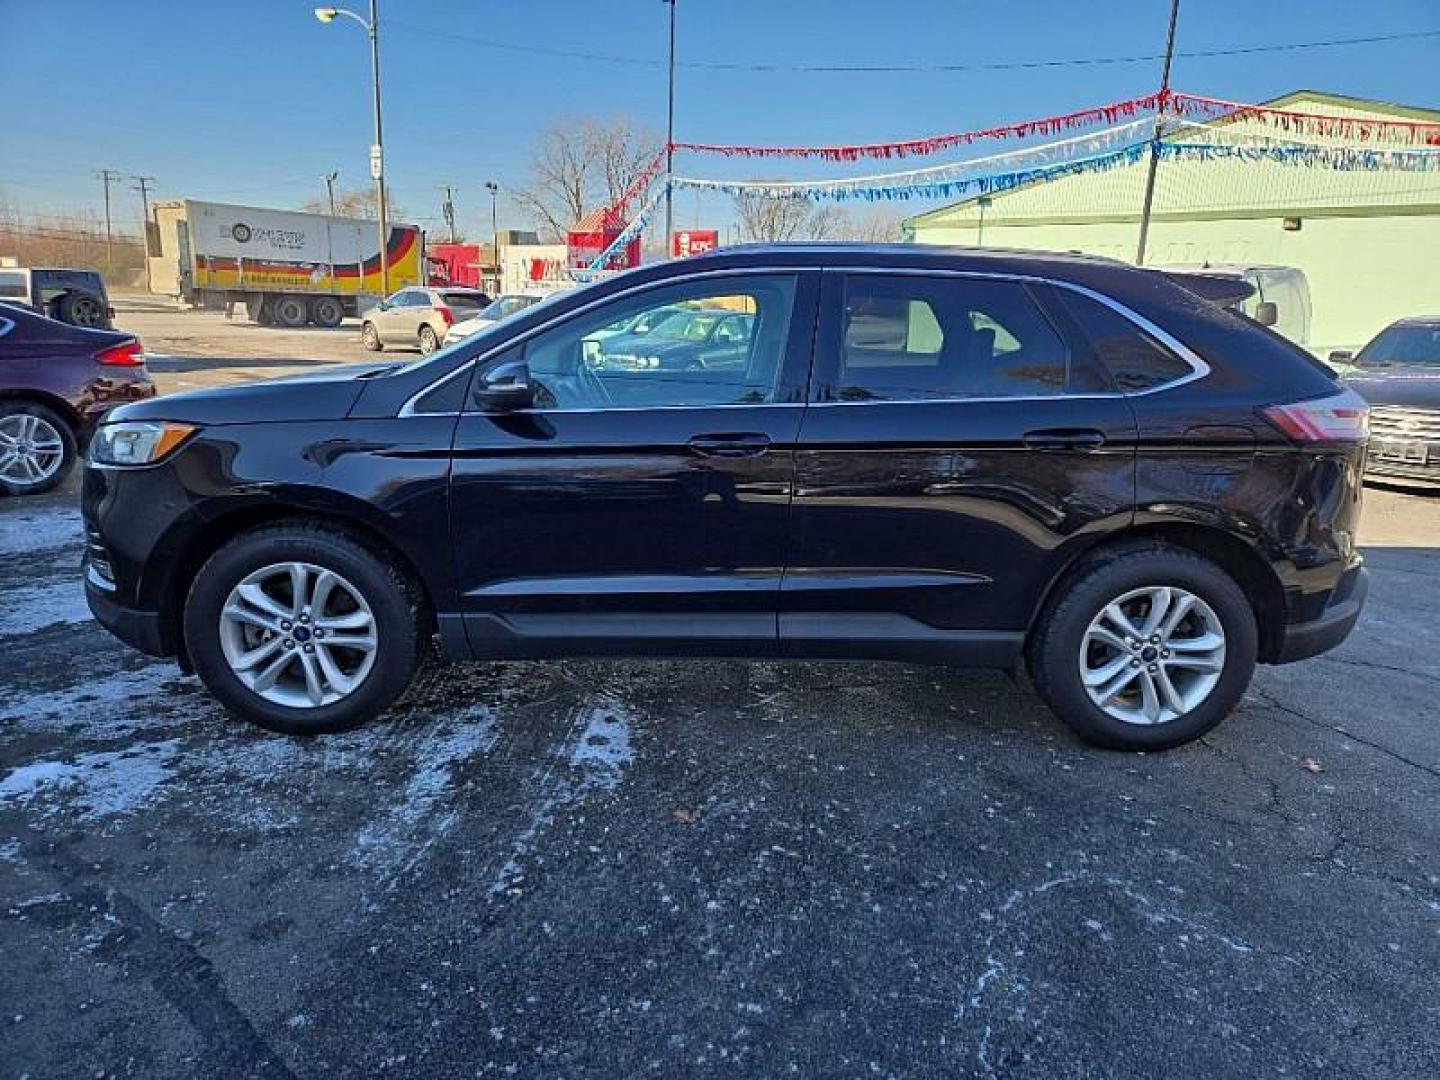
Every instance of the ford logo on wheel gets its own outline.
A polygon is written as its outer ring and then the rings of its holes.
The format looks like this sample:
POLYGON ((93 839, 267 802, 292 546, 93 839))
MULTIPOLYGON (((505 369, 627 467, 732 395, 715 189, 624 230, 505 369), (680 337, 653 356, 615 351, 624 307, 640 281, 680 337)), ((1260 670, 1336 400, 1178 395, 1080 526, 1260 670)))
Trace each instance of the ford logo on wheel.
POLYGON ((252 230, 248 225, 242 222, 238 222, 232 226, 230 231, 233 239, 239 243, 248 243, 252 236, 252 230))

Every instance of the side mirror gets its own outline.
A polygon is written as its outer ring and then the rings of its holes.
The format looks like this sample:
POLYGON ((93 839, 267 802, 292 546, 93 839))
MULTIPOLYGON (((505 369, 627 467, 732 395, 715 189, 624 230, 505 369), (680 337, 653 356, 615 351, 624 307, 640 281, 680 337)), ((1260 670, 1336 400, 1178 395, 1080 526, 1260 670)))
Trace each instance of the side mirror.
POLYGON ((1278 311, 1275 302, 1261 302, 1256 306, 1255 319, 1261 326, 1272 327, 1278 322, 1278 311))
POLYGON ((1338 365, 1345 366, 1353 364, 1354 358, 1354 352, 1350 350, 1334 350, 1329 353, 1327 362, 1332 365, 1338 365))
POLYGON ((481 375, 474 394, 477 403, 484 412, 510 412, 532 407, 534 403, 534 388, 529 376, 528 365, 522 360, 513 360, 499 364, 481 375))
POLYGON ((384 312, 390 310, 391 306, 392 306, 389 300, 381 300, 376 306, 378 311, 384 312))

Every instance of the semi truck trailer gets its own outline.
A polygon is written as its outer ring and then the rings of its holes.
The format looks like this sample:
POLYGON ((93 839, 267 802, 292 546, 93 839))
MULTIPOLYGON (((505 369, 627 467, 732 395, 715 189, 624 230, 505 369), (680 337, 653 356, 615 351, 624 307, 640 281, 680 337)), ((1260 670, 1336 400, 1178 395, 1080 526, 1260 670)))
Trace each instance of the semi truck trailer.
POLYGON ((195 307, 216 308, 243 305, 249 317, 258 323, 293 327, 307 324, 334 326, 399 288, 424 284, 424 233, 415 225, 389 224, 386 280, 383 284, 377 226, 373 220, 186 200, 155 203, 146 230, 150 291, 180 298, 195 307))

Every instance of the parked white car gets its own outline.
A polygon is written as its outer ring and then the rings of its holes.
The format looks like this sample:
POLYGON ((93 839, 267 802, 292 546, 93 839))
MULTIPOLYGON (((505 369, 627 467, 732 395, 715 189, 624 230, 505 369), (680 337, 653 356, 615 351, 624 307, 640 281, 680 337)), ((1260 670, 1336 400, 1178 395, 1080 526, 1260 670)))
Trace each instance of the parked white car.
POLYGON ((453 324, 445 334, 443 344, 448 347, 510 316, 537 304, 557 294, 553 292, 527 291, 525 292, 503 294, 473 316, 453 324))

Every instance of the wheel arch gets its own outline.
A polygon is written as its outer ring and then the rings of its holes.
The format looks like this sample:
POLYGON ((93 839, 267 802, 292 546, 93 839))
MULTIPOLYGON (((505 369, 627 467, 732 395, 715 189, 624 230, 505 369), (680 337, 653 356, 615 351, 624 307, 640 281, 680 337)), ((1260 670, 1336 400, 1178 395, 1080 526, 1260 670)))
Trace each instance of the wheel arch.
POLYGON ((0 402, 13 401, 24 401, 45 406, 62 418, 69 426, 72 434, 78 440, 84 425, 82 417, 66 399, 43 390, 28 388, 24 389, 0 389, 0 402))
POLYGON ((177 523, 170 532, 184 534, 158 546, 171 549, 167 573, 148 590, 162 618, 161 639, 187 668, 190 662, 184 651, 183 621, 185 592, 207 559, 236 536, 259 528, 291 522, 327 527, 361 544, 381 558, 402 569, 415 584, 423 601, 426 632, 434 632, 437 590, 442 585, 426 575, 401 544, 376 519, 372 509, 357 501, 354 507, 337 504, 331 492, 326 500, 309 499, 297 491, 282 499, 234 506, 198 522, 177 523))
POLYGON ((1255 615, 1259 637, 1259 661, 1270 661, 1277 655, 1283 641, 1286 615, 1286 597, 1280 578, 1266 557, 1252 544, 1223 527, 1186 521, 1151 521, 1111 533, 1072 555, 1051 576, 1032 614, 1027 630, 1027 638, 1056 598, 1058 589, 1081 568, 1106 552, 1122 546, 1147 542, 1164 543, 1207 558, 1225 570, 1245 593, 1255 615))

